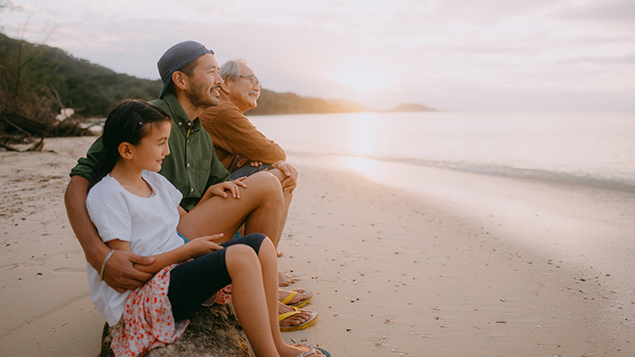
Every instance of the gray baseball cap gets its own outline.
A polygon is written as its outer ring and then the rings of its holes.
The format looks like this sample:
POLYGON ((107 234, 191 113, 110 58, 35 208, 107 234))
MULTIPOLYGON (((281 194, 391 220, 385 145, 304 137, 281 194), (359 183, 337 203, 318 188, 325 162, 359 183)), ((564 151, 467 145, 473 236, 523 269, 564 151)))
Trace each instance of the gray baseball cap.
POLYGON ((183 41, 169 48, 161 57, 157 63, 158 70, 163 83, 163 87, 160 94, 159 98, 162 98, 168 87, 173 73, 197 58, 208 53, 214 55, 213 51, 206 48, 205 46, 198 42, 192 41, 183 41))

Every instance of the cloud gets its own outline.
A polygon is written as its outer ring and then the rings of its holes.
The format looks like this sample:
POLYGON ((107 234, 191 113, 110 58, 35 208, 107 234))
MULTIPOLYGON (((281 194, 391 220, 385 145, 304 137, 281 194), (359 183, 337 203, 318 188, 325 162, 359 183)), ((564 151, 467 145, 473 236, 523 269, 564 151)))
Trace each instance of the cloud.
MULTIPOLYGON (((390 107, 405 102, 417 102, 445 109, 491 106, 496 109, 497 99, 490 96, 508 91, 518 94, 522 90, 539 92, 541 88, 555 96, 574 98, 577 88, 605 93, 631 87, 634 82, 635 26, 623 20, 632 13, 629 1, 514 0, 399 0, 388 2, 377 0, 333 0, 306 2, 287 0, 178 0, 117 0, 90 2, 82 0, 13 0, 26 9, 20 17, 12 13, 7 24, 16 29, 29 17, 25 39, 36 42, 46 40, 48 45, 59 47, 74 55, 123 73, 154 79, 158 78, 156 62, 162 53, 173 44, 186 39, 198 40, 213 49, 219 62, 238 57, 246 58, 267 89, 296 92, 301 95, 360 100, 363 104, 390 107), (356 74, 358 78, 368 71, 369 89, 390 78, 395 87, 362 93, 340 83, 348 68, 356 67, 369 69, 356 74)), ((552 108, 556 100, 548 100, 544 108, 552 108)), ((563 107, 575 101, 562 99, 563 107)), ((7 35, 19 34, 19 30, 10 30, 7 35)), ((532 94, 538 100, 546 97, 532 94)), ((522 103, 520 99, 509 103, 522 103)))
POLYGON ((616 1, 598 1, 577 7, 564 10, 556 14, 559 17, 564 19, 580 21, 603 22, 626 24, 632 26, 635 21, 635 2, 631 0, 620 0, 616 1))
POLYGON ((635 65, 635 55, 624 55, 626 56, 608 57, 582 57, 564 60, 558 63, 565 64, 588 63, 602 65, 611 65, 609 66, 618 65, 635 65))

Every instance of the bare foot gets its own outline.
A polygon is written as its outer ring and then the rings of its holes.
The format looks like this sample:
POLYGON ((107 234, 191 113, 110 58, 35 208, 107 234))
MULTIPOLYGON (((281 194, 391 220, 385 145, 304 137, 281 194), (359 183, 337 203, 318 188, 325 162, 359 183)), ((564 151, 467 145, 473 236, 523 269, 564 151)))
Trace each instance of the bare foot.
MULTIPOLYGON (((301 288, 297 289, 291 290, 297 293, 296 294, 291 300, 286 302, 285 304, 290 305, 296 304, 311 297, 312 293, 309 291, 305 289, 301 288)), ((281 289, 279 289, 279 301, 281 302, 292 292, 281 289)))
POLYGON ((279 251, 276 251, 277 257, 282 257, 283 256, 283 252, 279 251))
MULTIPOLYGON (((279 326, 282 327, 294 326, 299 325, 307 321, 311 318, 312 312, 304 309, 300 309, 300 313, 294 315, 286 318, 279 322, 279 326)), ((279 302, 278 305, 278 313, 281 314, 293 311, 294 309, 279 302)))
POLYGON ((295 282, 299 280, 299 279, 290 275, 284 273, 279 270, 278 273, 278 277, 279 287, 285 287, 295 283, 295 282))

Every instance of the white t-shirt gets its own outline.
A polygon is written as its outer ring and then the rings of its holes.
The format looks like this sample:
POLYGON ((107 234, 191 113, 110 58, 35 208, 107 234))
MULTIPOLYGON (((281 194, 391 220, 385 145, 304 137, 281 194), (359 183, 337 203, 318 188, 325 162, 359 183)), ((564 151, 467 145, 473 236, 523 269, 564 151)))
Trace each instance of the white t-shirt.
MULTIPOLYGON (((131 252, 143 256, 157 255, 175 249, 185 243, 178 235, 177 228, 179 221, 178 207, 183 195, 164 177, 157 173, 144 170, 141 175, 152 188, 152 195, 147 198, 141 197, 129 192, 114 178, 109 174, 92 187, 88 194, 86 204, 91 219, 104 243, 116 239, 130 242, 131 252)), ((87 270, 91 299, 99 311, 106 316, 109 326, 115 326, 121 318, 130 291, 119 293, 98 278, 100 273, 87 264, 87 270)))

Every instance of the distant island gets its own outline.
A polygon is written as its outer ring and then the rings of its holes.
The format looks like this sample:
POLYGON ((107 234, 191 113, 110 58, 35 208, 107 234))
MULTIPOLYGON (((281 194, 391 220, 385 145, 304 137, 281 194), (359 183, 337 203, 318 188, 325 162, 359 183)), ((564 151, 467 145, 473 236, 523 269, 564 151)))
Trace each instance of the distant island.
POLYGON ((407 104, 402 104, 392 109, 384 111, 387 112, 422 112, 437 111, 436 109, 430 108, 426 106, 421 104, 411 103, 405 103, 407 104))
MULTIPOLYGON (((16 89, 10 87, 14 83, 18 83, 23 87, 18 90, 51 96, 57 107, 54 111, 59 111, 60 107, 73 108, 80 117, 105 117, 110 109, 123 99, 132 98, 151 100, 156 98, 162 86, 160 80, 149 80, 115 72, 109 69, 72 56, 61 49, 14 39, 0 33, 0 69, 6 77, 4 84, 9 86, 0 89, 0 95, 6 99, 6 95, 16 89), (21 77, 15 76, 22 73, 21 77)), ((246 115, 266 115, 289 114, 325 113, 376 112, 436 111, 421 104, 402 104, 392 109, 383 111, 375 109, 348 100, 327 100, 319 98, 303 97, 290 92, 282 93, 262 89, 257 107, 247 112, 246 115)), ((0 106, 0 116, 4 109, 0 106)))

